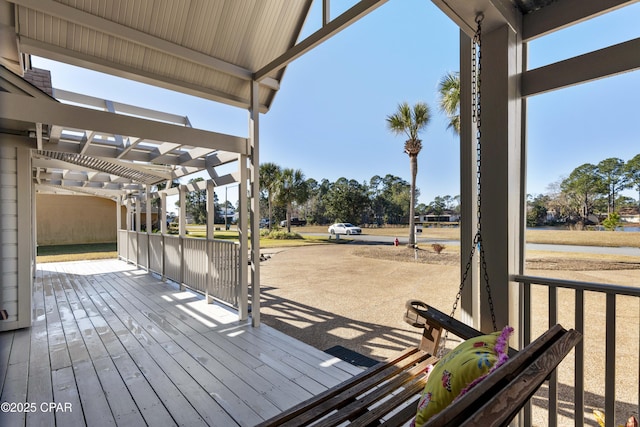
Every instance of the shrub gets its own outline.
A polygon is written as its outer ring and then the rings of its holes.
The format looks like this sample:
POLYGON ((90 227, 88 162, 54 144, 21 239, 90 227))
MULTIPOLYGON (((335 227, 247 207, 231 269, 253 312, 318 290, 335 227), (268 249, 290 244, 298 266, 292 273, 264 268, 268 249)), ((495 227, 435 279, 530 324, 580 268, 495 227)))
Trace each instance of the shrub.
POLYGON ((271 239, 278 240, 291 240, 304 239, 301 235, 297 233, 290 233, 283 230, 278 230, 276 231, 272 231, 265 234, 261 232, 261 236, 271 239))
POLYGON ((433 243, 435 244, 432 244, 432 249, 438 254, 440 254, 445 248, 445 246, 441 244, 437 243, 433 243))
POLYGON ((621 221, 619 213, 613 212, 604 220, 603 220, 602 224, 606 230, 611 231, 615 231, 617 227, 621 225, 621 221))

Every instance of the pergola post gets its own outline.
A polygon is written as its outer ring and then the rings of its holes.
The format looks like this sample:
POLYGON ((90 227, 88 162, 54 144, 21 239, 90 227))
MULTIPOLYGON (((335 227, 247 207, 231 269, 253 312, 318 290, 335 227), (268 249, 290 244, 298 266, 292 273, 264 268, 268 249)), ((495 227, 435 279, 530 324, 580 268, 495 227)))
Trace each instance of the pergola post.
POLYGON ((121 210, 122 200, 122 196, 118 195, 115 200, 116 214, 116 236, 118 256, 120 256, 122 252, 121 246, 123 243, 120 236, 120 231, 122 227, 122 215, 121 210))
POLYGON ((259 102, 258 98, 259 86, 258 82, 252 81, 252 87, 251 98, 252 106, 250 110, 249 131, 250 152, 251 154, 250 160, 251 204, 250 208, 251 212, 250 220, 251 238, 251 278, 252 324, 255 328, 260 325, 260 232, 259 228, 260 214, 259 210, 260 198, 259 175, 259 102))
POLYGON ((131 199, 127 195, 126 200, 126 205, 125 203, 126 209, 126 226, 127 232, 131 231, 132 229, 132 225, 131 214, 132 216, 131 207, 131 199))
POLYGON ((146 210, 145 214, 146 218, 146 230, 147 234, 151 234, 152 228, 152 203, 150 187, 149 185, 145 185, 145 202, 146 210))
POLYGON ((145 185, 145 198, 146 214, 145 212, 146 220, 146 232, 147 236, 146 241, 147 248, 146 249, 146 271, 149 272, 150 270, 150 259, 151 255, 150 244, 150 237, 152 230, 152 209, 151 211, 152 204, 151 193, 149 185, 145 185))
MULTIPOLYGON (((523 244, 523 213, 524 205, 523 184, 524 178, 522 124, 522 110, 519 77, 522 71, 522 45, 518 34, 506 24, 482 35, 481 102, 482 106, 481 137, 482 143, 481 164, 482 234, 488 274, 498 329, 508 324, 517 325, 518 315, 518 296, 516 284, 509 281, 510 274, 520 274, 519 267, 523 244)), ((481 286, 480 304, 481 308, 481 331, 492 331, 490 312, 485 286, 481 286)))
POLYGON ((142 232, 141 231, 141 212, 142 196, 138 195, 135 202, 135 231, 138 233, 142 232))
POLYGON ((185 185, 180 185, 179 188, 179 243, 180 265, 180 278, 179 282, 181 291, 185 289, 183 284, 184 280, 184 241, 186 234, 186 191, 187 189, 185 185))
POLYGON ((162 216, 160 223, 161 237, 162 245, 161 252, 162 266, 161 268, 162 272, 161 276, 163 281, 166 280, 165 271, 165 237, 167 233, 167 196, 165 192, 160 192, 160 208, 162 216))
POLYGON ((239 262, 239 283, 238 308, 239 320, 246 320, 248 317, 248 262, 247 203, 247 181, 248 177, 247 164, 247 155, 239 154, 239 194, 238 219, 237 228, 239 235, 239 245, 240 249, 239 262))
POLYGON ((167 194, 163 192, 161 193, 160 194, 160 205, 161 215, 162 217, 160 221, 160 226, 161 234, 163 235, 167 234, 167 215, 166 198, 167 194))
POLYGON ((214 196, 215 184, 210 178, 207 182, 206 195, 206 208, 207 212, 206 227, 206 243, 205 247, 206 257, 206 283, 205 298, 208 303, 213 302, 209 295, 209 291, 212 285, 212 267, 214 244, 213 244, 215 224, 215 207, 214 196))

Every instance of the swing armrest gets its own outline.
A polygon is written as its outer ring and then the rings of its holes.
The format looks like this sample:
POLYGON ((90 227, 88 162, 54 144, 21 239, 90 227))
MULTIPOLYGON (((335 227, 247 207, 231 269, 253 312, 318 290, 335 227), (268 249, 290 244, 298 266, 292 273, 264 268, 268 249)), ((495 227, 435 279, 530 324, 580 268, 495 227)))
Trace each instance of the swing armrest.
MULTIPOLYGON (((445 329, 464 340, 485 334, 456 319, 451 317, 419 300, 407 300, 406 305, 405 322, 417 328, 424 328, 421 342, 419 348, 424 351, 435 355, 437 351, 441 335, 445 329)), ((509 346, 508 354, 512 358, 518 351, 509 346)))
POLYGON ((419 300, 408 300, 406 304, 405 322, 417 328, 423 328, 423 335, 419 348, 424 351, 430 354, 436 354, 442 333, 445 329, 464 340, 484 334, 456 319, 449 316, 419 300))

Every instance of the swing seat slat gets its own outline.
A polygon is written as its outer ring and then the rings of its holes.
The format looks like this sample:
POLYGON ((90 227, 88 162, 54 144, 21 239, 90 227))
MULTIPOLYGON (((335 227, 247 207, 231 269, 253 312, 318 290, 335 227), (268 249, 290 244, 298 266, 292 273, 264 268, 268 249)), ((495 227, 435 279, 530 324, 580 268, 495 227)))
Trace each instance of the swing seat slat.
MULTIPOLYGON (((427 378, 425 371, 427 365, 436 363, 438 359, 435 355, 444 329, 465 340, 483 334, 473 328, 423 303, 414 300, 408 302, 405 321, 424 330, 419 346, 409 348, 397 355, 366 370, 344 382, 291 408, 258 425, 261 426, 332 426, 341 425, 362 426, 373 425, 396 426, 406 425, 415 415, 419 397, 427 378)), ((567 330, 556 324, 536 340, 519 352, 510 350, 510 360, 431 420, 428 425, 459 426, 489 426, 506 425, 514 417, 571 349, 580 341, 582 335, 574 330, 567 330)))

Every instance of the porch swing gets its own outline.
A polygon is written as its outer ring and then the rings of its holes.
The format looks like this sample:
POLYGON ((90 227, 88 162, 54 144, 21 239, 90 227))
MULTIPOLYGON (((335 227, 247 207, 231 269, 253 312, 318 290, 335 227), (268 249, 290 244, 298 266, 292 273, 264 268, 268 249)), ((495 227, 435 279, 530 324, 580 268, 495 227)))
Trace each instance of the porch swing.
MULTIPOLYGON (((342 425, 367 426, 372 425, 403 426, 415 417, 429 375, 427 371, 440 360, 449 331, 465 341, 486 336, 482 333, 454 318, 475 254, 478 249, 494 332, 498 334, 481 233, 481 215, 480 168, 481 164, 480 77, 481 25, 483 17, 482 12, 476 16, 477 29, 474 38, 472 65, 472 89, 474 117, 477 127, 477 231, 473 240, 473 244, 451 312, 449 316, 419 300, 410 300, 406 302, 405 322, 422 330, 421 343, 416 347, 408 348, 398 355, 367 369, 346 381, 263 422, 258 426, 333 426, 342 425)), ((522 350, 505 349, 510 359, 473 387, 467 390, 440 412, 428 420, 425 426, 504 426, 512 420, 555 368, 583 337, 576 330, 566 330, 559 325, 555 325, 522 350)))

